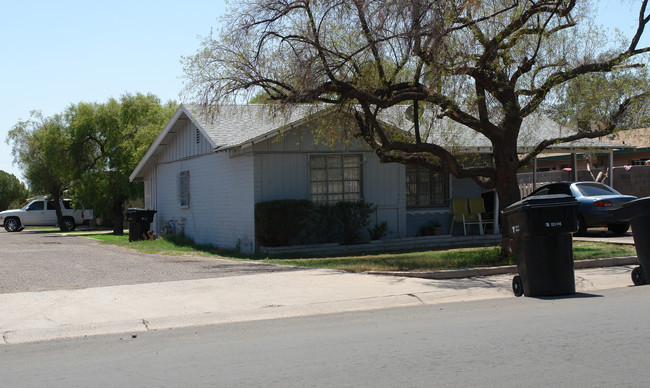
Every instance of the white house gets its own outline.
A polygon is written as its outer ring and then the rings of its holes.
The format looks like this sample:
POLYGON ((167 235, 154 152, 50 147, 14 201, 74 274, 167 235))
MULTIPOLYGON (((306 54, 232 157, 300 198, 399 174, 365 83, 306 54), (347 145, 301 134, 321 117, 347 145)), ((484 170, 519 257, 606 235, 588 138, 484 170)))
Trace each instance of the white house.
POLYGON ((382 163, 367 145, 354 138, 332 146, 314 136, 315 126, 351 126, 330 110, 306 106, 292 111, 289 116, 269 113, 268 105, 235 105, 221 107, 217 114, 206 116, 194 105, 181 105, 130 176, 131 181, 143 181, 145 186, 145 207, 157 211, 152 228, 157 233, 182 230, 196 242, 251 252, 257 249, 255 238, 254 207, 256 203, 281 199, 310 199, 316 201, 354 200, 362 199, 377 206, 375 223, 387 221, 389 232, 388 239, 414 236, 422 225, 434 219, 441 223, 444 231, 449 232, 452 217, 449 199, 459 197, 480 197, 484 191, 470 179, 460 180, 447 175, 434 174, 427 170, 395 163, 382 163))

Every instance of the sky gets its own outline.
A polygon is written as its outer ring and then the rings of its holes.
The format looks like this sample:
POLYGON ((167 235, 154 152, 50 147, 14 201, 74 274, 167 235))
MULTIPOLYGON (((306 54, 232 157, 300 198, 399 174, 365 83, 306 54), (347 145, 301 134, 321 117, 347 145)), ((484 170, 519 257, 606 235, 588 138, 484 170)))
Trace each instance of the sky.
MULTIPOLYGON (((23 179, 20 170, 14 165, 10 146, 5 141, 8 133, 18 121, 29 119, 31 110, 41 111, 45 117, 64 112, 68 106, 82 102, 105 102, 111 98, 118 98, 126 93, 153 93, 164 102, 171 100, 181 103, 180 94, 183 87, 181 57, 193 55, 200 47, 200 37, 208 35, 212 28, 219 29, 218 17, 226 12, 226 4, 220 0, 186 0, 182 1, 148 0, 77 1, 73 0, 33 0, 7 2, 2 6, 3 20, 0 24, 0 38, 2 42, 2 58, 0 62, 0 169, 23 179)), ((593 0, 599 3, 597 22, 611 29, 616 27, 631 36, 639 1, 623 0, 593 0)))

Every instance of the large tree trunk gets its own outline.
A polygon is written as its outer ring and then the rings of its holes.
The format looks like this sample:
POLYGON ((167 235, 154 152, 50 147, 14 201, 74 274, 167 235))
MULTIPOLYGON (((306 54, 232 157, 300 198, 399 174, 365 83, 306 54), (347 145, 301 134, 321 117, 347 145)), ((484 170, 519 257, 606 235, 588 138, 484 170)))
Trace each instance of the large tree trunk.
POLYGON ((114 235, 123 235, 124 225, 123 200, 116 200, 113 204, 114 225, 113 232, 114 235))
MULTIPOLYGON (((58 224, 61 232, 65 232, 69 231, 62 213, 61 204, 60 198, 54 198, 53 200, 58 224)), ((46 205, 47 207, 47 202, 46 205)))

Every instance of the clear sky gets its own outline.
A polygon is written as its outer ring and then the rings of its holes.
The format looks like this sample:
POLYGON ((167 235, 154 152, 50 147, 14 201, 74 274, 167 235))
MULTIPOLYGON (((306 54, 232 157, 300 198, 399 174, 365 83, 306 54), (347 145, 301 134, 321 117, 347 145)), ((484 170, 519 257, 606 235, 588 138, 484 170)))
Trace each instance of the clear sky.
MULTIPOLYGON (((0 24, 0 38, 2 42, 2 58, 0 66, 0 169, 22 178, 20 171, 13 164, 10 147, 5 141, 8 131, 20 120, 28 119, 31 110, 39 110, 46 116, 62 113, 69 105, 81 102, 106 102, 110 97, 118 98, 125 93, 153 93, 164 101, 173 100, 180 102, 179 94, 183 86, 181 56, 193 55, 200 46, 199 36, 209 35, 211 28, 218 26, 218 17, 225 12, 226 6, 222 0, 132 0, 92 1, 70 0, 5 1, 2 7, 3 20, 0 24)), ((598 22, 613 28, 618 27, 630 36, 639 1, 597 0, 600 5, 598 22)))

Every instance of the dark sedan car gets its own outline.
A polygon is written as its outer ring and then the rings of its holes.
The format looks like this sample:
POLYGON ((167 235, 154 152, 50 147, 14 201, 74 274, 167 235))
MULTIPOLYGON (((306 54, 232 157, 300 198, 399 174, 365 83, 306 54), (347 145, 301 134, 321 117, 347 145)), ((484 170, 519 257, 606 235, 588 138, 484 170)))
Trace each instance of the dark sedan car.
POLYGON ((628 230, 629 224, 616 219, 611 211, 619 208, 625 203, 637 199, 637 197, 628 195, 623 195, 612 188, 602 183, 586 181, 588 182, 563 182, 555 183, 543 186, 531 193, 530 196, 538 195, 557 194, 565 194, 573 196, 579 203, 578 214, 578 234, 584 234, 588 227, 605 226, 616 235, 622 235, 628 230))

